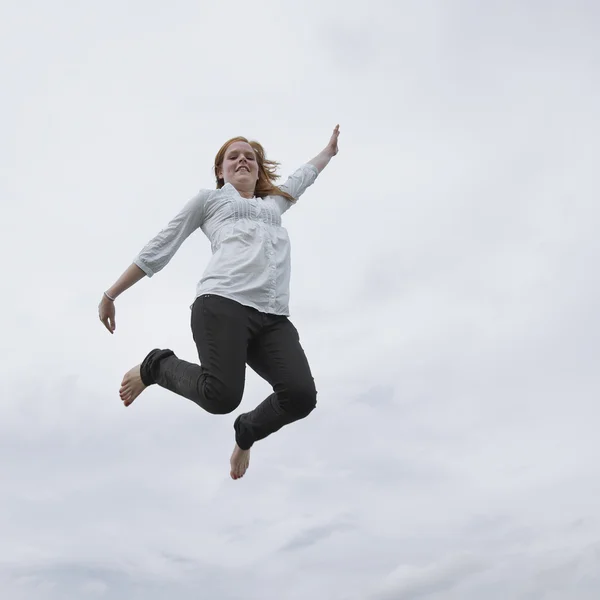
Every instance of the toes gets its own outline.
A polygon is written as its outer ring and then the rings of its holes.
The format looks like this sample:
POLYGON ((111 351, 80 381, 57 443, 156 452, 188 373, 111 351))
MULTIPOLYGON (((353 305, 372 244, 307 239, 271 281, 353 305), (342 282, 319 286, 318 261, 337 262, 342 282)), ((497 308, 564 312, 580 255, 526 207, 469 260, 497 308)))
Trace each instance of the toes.
POLYGON ((234 469, 231 470, 230 475, 233 480, 235 480, 239 479, 243 477, 247 469, 242 466, 239 466, 234 469))

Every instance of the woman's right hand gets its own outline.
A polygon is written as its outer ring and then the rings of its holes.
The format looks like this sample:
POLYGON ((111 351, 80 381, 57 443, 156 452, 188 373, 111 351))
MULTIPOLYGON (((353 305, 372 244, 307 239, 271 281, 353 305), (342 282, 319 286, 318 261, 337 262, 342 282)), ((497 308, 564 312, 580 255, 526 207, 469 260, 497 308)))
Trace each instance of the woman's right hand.
POLYGON ((100 320, 111 334, 113 334, 116 328, 115 315, 115 306, 114 301, 112 301, 103 293, 102 299, 98 307, 100 320))

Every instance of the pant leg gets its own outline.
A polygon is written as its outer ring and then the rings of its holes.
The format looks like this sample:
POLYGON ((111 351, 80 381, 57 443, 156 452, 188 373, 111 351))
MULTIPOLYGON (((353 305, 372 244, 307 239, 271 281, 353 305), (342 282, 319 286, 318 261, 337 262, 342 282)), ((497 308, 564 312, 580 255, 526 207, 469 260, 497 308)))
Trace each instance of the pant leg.
POLYGON ((200 365, 188 362, 179 358, 169 349, 157 349, 150 352, 143 362, 141 368, 143 382, 149 385, 154 383, 179 395, 188 398, 210 413, 217 414, 226 414, 236 409, 242 399, 245 383, 245 374, 248 344, 253 331, 258 330, 258 324, 246 307, 234 301, 216 295, 205 295, 197 298, 192 307, 191 322, 193 337, 197 347, 200 365))
POLYGON ((296 329, 287 317, 266 316, 267 323, 249 344, 247 363, 254 371, 273 386, 273 393, 251 412, 240 415, 235 421, 236 441, 240 448, 248 450, 255 442, 277 431, 286 425, 305 417, 315 408, 317 393, 313 377, 296 329))

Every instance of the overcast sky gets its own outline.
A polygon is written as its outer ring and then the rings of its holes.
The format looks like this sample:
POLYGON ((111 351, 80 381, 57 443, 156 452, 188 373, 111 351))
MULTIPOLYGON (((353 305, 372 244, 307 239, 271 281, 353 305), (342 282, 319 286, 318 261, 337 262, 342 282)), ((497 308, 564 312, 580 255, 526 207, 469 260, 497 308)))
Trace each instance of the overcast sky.
POLYGON ((124 599, 307 600, 596 600, 600 595, 600 470, 598 341, 600 332, 598 160, 600 153, 600 5, 593 0, 533 1, 212 1, 5 2, 0 7, 0 227, 3 261, 0 403, 0 595, 3 600, 124 599), (284 219, 292 240, 292 315, 316 378, 319 407, 307 418, 256 444, 245 479, 228 478, 234 419, 269 394, 269 386, 248 369, 245 399, 236 414, 217 417, 155 386, 124 410, 117 393, 123 374, 155 347, 170 347, 187 360, 197 360, 189 326, 189 306, 211 250, 201 231, 192 236, 162 273, 137 285, 117 301, 117 333, 111 337, 97 319, 97 303, 145 243, 201 188, 213 188, 212 161, 222 142, 236 134, 258 139, 286 175, 323 149, 336 123, 341 125, 340 153, 284 219))

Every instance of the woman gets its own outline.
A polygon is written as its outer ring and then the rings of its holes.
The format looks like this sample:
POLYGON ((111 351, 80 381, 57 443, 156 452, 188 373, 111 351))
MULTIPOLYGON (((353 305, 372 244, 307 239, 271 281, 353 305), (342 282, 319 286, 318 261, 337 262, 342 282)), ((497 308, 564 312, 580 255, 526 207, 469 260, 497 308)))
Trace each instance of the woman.
POLYGON ((201 365, 181 360, 170 349, 154 349, 136 366, 124 375, 119 396, 128 407, 147 386, 157 384, 193 401, 212 414, 227 414, 239 407, 244 389, 246 364, 273 386, 273 393, 252 411, 238 416, 234 424, 236 442, 231 459, 231 477, 238 480, 248 469, 250 446, 286 425, 307 416, 315 408, 317 393, 311 371, 295 328, 289 319, 290 246, 287 232, 281 225, 281 215, 293 205, 338 152, 339 126, 336 126, 325 149, 291 175, 281 187, 275 186, 277 163, 266 159, 261 144, 238 137, 227 141, 215 156, 216 190, 203 189, 142 249, 131 265, 103 295, 99 308, 99 318, 111 334, 115 331, 115 299, 142 278, 152 276, 166 266, 186 238, 199 227, 211 241, 212 257, 196 289, 196 297, 191 309, 191 327, 201 365))

